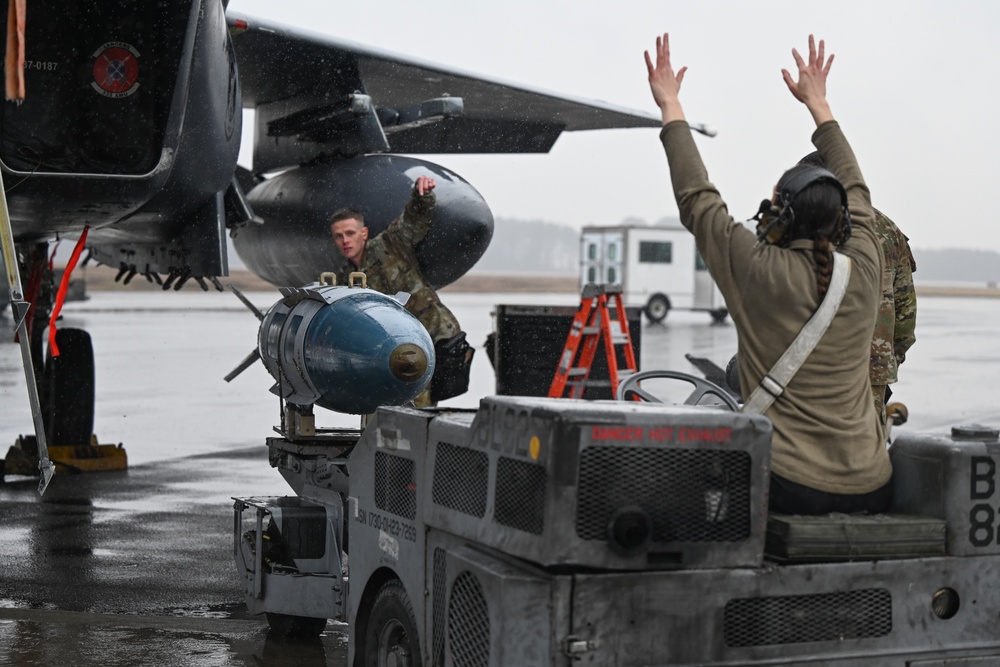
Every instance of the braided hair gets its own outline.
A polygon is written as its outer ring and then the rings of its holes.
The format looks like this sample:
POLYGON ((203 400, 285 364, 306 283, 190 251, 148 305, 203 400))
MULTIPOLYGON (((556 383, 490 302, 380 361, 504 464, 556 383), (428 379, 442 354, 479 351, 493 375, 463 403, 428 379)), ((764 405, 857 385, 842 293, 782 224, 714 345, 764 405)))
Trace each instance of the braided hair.
POLYGON ((813 256, 815 263, 815 269, 816 281, 819 298, 822 300, 825 296, 829 288, 833 269, 833 254, 830 243, 828 238, 821 236, 813 239, 813 256))
MULTIPOLYGON (((813 243, 813 256, 815 264, 816 283, 820 299, 824 297, 829 287, 833 269, 833 248, 829 239, 835 235, 843 221, 843 206, 840 191, 835 184, 827 181, 819 181, 809 185, 802 190, 787 204, 794 212, 794 223, 789 230, 789 240, 802 239, 811 239, 813 243)), ((788 181, 804 170, 812 168, 812 165, 800 163, 784 173, 776 186, 779 192, 788 181)))

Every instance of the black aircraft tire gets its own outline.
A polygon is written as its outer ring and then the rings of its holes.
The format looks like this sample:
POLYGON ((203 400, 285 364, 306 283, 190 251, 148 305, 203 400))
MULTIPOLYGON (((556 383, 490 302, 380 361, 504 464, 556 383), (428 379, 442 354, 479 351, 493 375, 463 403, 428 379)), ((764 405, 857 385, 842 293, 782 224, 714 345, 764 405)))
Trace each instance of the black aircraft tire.
POLYGON ((266 618, 272 631, 279 636, 286 637, 314 638, 319 636, 327 626, 327 618, 306 617, 276 613, 266 612, 266 618))
POLYGON ((51 357, 51 351, 46 356, 44 371, 44 421, 47 440, 49 445, 77 446, 90 444, 93 431, 95 403, 94 356, 90 334, 79 329, 59 329, 56 334, 56 343, 61 354, 57 357, 51 357))
POLYGON ((665 319, 671 307, 668 297, 661 294, 655 294, 649 300, 644 308, 644 313, 651 322, 658 323, 665 319))
POLYGON ((384 583, 374 600, 365 632, 364 667, 387 667, 392 664, 398 667, 421 667, 421 656, 415 620, 410 602, 401 581, 394 579, 384 583))

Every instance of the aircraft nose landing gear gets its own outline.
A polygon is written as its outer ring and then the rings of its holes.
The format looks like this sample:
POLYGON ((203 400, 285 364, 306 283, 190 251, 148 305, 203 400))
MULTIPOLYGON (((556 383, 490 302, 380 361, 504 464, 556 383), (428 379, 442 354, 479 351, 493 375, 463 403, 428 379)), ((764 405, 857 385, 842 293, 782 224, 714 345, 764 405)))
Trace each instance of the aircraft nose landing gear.
MULTIPOLYGON (((127 454, 121 445, 99 444, 93 434, 95 395, 94 364, 93 349, 89 333, 80 329, 66 328, 57 331, 56 338, 60 353, 57 358, 47 353, 39 389, 49 458, 55 465, 58 472, 88 472, 127 469, 127 454)), ((7 451, 3 473, 31 476, 38 476, 38 449, 34 436, 21 436, 7 451)))
POLYGON ((23 249, 22 255, 30 258, 22 263, 30 267, 26 297, 32 305, 20 329, 30 349, 30 363, 26 369, 26 378, 30 367, 32 377, 37 379, 37 404, 44 441, 41 448, 34 435, 20 437, 9 449, 0 472, 0 482, 6 474, 40 476, 39 459, 52 463, 59 472, 83 472, 127 469, 127 456, 121 445, 100 445, 93 434, 95 401, 94 353, 90 335, 82 329, 60 327, 55 334, 55 344, 60 353, 55 357, 51 349, 43 353, 53 308, 54 276, 48 265, 47 244, 37 244, 28 251, 23 249))

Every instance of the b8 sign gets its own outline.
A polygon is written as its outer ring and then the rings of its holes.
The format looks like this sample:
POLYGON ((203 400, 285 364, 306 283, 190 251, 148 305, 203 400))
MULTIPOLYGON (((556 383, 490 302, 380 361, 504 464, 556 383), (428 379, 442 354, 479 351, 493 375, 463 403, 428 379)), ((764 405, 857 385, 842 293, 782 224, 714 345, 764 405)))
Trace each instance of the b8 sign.
POLYGON ((972 456, 970 460, 970 478, 969 493, 970 507, 968 516, 969 524, 969 543, 975 547, 984 547, 1000 543, 1000 528, 997 524, 997 507, 995 506, 997 493, 997 465, 993 458, 986 456, 972 456))

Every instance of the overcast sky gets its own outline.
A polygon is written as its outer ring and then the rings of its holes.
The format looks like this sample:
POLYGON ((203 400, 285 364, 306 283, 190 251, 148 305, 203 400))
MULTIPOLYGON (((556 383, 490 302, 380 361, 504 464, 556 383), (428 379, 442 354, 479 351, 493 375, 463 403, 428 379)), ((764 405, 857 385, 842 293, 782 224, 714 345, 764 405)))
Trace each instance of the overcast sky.
MULTIPOLYGON (((709 173, 737 220, 752 216, 783 170, 812 149, 809 139, 814 126, 807 111, 786 92, 780 68, 794 69, 791 48, 807 51, 807 35, 813 31, 836 57, 828 84, 830 103, 854 148, 877 207, 895 220, 917 248, 970 247, 1000 251, 1000 214, 995 203, 1000 175, 1000 59, 994 46, 1000 26, 1000 3, 989 0, 840 0, 833 2, 670 0, 510 0, 503 2, 452 0, 345 2, 338 0, 231 0, 229 9, 466 70, 561 93, 598 99, 653 113, 642 54, 653 47, 657 33, 670 32, 675 66, 689 66, 680 96, 689 120, 714 125, 720 133, 713 139, 697 136, 709 173)), ((669 186, 667 165, 655 129, 564 133, 548 155, 429 156, 465 177, 482 193, 497 217, 543 220, 576 226, 618 223, 628 215, 652 221, 678 214, 669 186)))

